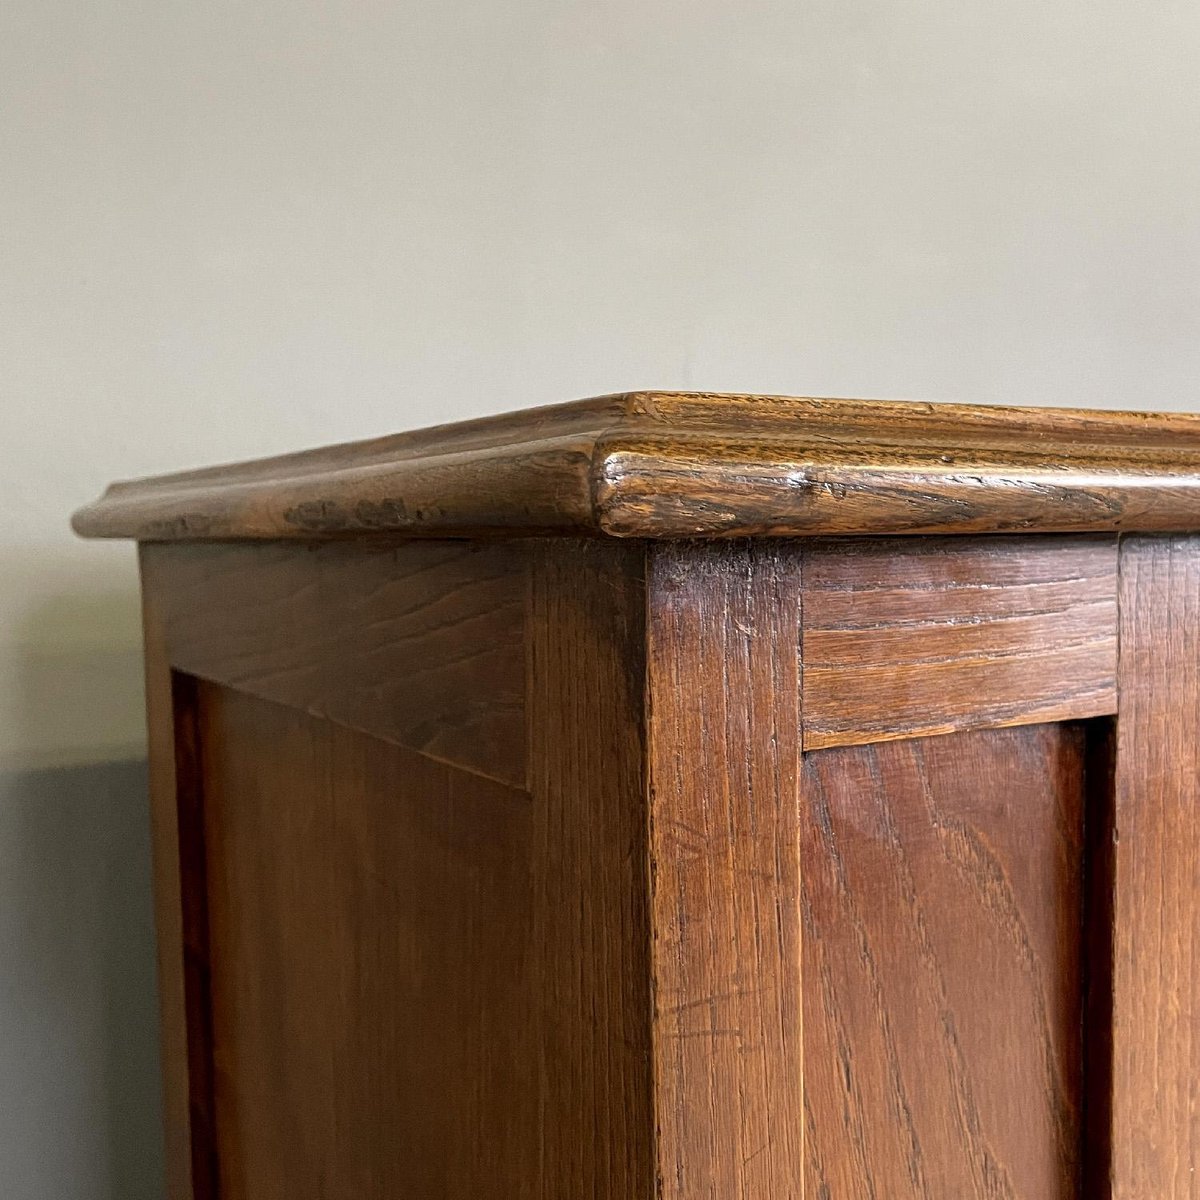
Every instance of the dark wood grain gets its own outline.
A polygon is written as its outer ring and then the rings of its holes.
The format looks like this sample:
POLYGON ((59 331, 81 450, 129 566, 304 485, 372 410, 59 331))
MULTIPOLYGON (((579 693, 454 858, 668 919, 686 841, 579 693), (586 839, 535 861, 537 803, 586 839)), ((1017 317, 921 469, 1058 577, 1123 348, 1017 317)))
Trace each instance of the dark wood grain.
POLYGON ((672 538, 762 535, 1168 530, 1200 527, 1200 417, 1172 415, 638 391, 232 466, 118 484, 74 517, 82 535, 150 540, 331 538, 384 532, 439 536, 559 532, 672 538))
POLYGON ((644 561, 640 546, 566 539, 542 542, 532 557, 529 611, 529 685, 530 786, 538 806, 534 848, 537 861, 532 949, 541 988, 541 1003, 515 1018, 536 1022, 539 1111, 539 1170, 532 1180, 514 1184, 511 1195, 549 1200, 654 1197, 657 1168, 652 1066, 652 938, 646 839, 648 819, 645 783, 645 622, 644 561))
POLYGON ((1120 716, 1117 729, 1114 864, 1112 1200, 1143 1200, 1148 1196, 1184 1200, 1200 1195, 1200 910, 1200 538, 1126 538, 1121 545, 1121 657, 1119 671, 1120 716))
POLYGON ((805 548, 803 616, 803 717, 805 749, 866 743, 973 728, 1052 721, 1113 713, 1116 708, 1116 539, 1068 537, 993 537, 821 541, 805 548))
POLYGON ((527 565, 522 544, 421 543, 386 546, 365 544, 151 546, 144 556, 170 640, 172 665, 190 674, 285 704, 517 786, 525 784, 525 662, 524 617, 527 565))
POLYGON ((1200 835, 1200 541, 1179 531, 1200 528, 1200 417, 641 391, 251 463, 117 485, 75 519, 80 533, 143 540, 142 555, 169 1198, 173 1200, 598 1200, 1200 1200, 1200 835))
POLYGON ((531 532, 583 528, 591 522, 590 467, 597 432, 622 419, 627 398, 616 396, 524 411, 253 461, 181 472, 157 478, 116 483, 98 501, 74 514, 73 525, 84 536, 123 537, 160 541, 299 538, 308 539, 387 532, 442 535, 474 532, 531 532))
POLYGON ((786 1200, 803 1196, 803 1069, 800 1009, 799 865, 797 858, 799 553, 781 543, 698 543, 663 546, 650 555, 648 656, 654 1011, 654 1056, 662 1200, 786 1200))
POLYGON ((642 549, 636 544, 560 539, 517 546, 285 547, 146 547, 147 636, 175 698, 152 685, 152 723, 163 745, 155 756, 162 848, 159 892, 173 1200, 262 1200, 336 1196, 461 1200, 653 1195, 656 1174, 651 1043, 652 1019, 643 720, 645 613, 642 549), (475 768, 458 767, 360 728, 393 730, 415 695, 465 748, 452 708, 471 693, 457 667, 510 649, 515 628, 519 655, 507 685, 517 689, 522 787, 513 787, 475 768), (373 689, 387 711, 340 722, 341 697, 373 689), (182 664, 216 664, 224 685, 180 673, 182 664))
POLYGON ((823 1200, 972 1197, 981 1200, 1065 1200, 1075 1197, 1079 1166, 1082 877, 1085 735, 1081 725, 1043 725, 824 751, 806 756, 801 790, 804 933, 804 1034, 808 1196, 823 1200))
POLYGON ((224 1200, 323 1200, 327 1197, 511 1198, 519 1180, 537 1180, 540 1113, 537 1065, 539 987, 533 970, 534 806, 529 796, 285 707, 203 684, 200 726, 205 801, 219 1195, 224 1200))

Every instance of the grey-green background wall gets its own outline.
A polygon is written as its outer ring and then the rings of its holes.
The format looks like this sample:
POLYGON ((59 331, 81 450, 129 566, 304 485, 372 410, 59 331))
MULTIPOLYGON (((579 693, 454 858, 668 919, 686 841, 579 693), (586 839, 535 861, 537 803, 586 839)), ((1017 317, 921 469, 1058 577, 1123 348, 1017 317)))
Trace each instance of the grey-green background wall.
POLYGON ((160 1194, 154 1010, 135 569, 130 549, 73 542, 66 515, 110 478, 270 452, 603 391, 645 386, 1161 408, 1193 407, 1200 370, 1200 11, 1193 1, 723 0, 249 0, 7 0, 0 8, 0 1194, 7 1200, 138 1200, 160 1194))

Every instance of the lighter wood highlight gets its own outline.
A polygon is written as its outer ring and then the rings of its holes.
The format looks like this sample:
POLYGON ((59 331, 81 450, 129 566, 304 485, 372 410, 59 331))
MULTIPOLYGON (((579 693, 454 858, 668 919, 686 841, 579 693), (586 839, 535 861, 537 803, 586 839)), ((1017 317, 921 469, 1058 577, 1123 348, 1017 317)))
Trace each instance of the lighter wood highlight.
POLYGON ((807 750, 984 728, 1076 719, 1116 712, 1117 541, 1058 536, 816 542, 805 548, 802 652, 804 746, 807 750))

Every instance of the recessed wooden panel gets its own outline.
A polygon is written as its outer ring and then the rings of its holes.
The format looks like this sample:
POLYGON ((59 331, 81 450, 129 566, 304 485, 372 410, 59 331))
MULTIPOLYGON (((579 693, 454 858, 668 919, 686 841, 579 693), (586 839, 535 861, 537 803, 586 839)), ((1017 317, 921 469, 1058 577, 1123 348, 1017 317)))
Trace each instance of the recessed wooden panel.
POLYGON ((526 746, 524 719, 526 558, 520 544, 424 543, 389 546, 324 544, 144 546, 143 571, 165 620, 172 666, 190 674, 293 707, 508 783, 524 787, 526 746))
POLYGON ((805 749, 865 743, 967 729, 1072 719, 1112 713, 1116 705, 1116 544, 1114 539, 1055 537, 891 539, 814 543, 804 556, 803 711, 805 749))
POLYGON ((805 757, 801 789, 807 1195, 817 1200, 988 1198, 992 1200, 1075 1200, 1080 1157, 1083 858, 1085 726, 1066 723, 820 751, 805 757))
POLYGON ((423 759, 411 752, 244 694, 202 685, 200 720, 218 1176, 222 1200, 315 1200, 326 1197, 511 1197, 513 1181, 537 1177, 536 987, 530 976, 534 890, 533 803, 528 795, 423 759))
POLYGON ((1113 843, 1112 1142, 1112 1200, 1194 1200, 1200 1192, 1200 537, 1134 538, 1121 541, 1121 639, 1113 843))

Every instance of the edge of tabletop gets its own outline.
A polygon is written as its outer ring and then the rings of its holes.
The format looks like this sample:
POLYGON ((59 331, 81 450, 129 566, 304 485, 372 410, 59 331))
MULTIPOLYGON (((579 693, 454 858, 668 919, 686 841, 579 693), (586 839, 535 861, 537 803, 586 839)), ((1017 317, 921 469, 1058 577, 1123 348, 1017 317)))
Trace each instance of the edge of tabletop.
POLYGON ((999 532, 1167 531, 1200 528, 1200 415, 701 393, 643 391, 622 393, 258 460, 114 483, 99 499, 75 512, 71 524, 82 537, 154 541, 320 539, 376 535, 470 537, 565 534, 652 538, 999 532))

